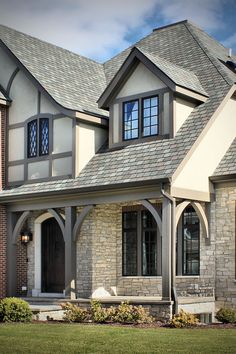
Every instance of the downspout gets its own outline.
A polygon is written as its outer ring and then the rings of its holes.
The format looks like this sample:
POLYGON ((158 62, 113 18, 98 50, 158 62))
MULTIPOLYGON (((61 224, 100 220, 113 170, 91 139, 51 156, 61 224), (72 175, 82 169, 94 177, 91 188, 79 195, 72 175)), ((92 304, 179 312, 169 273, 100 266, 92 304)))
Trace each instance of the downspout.
POLYGON ((175 219, 176 199, 170 195, 170 194, 165 191, 163 186, 162 184, 161 190, 161 194, 168 199, 171 203, 172 208, 171 209, 171 297, 174 303, 173 308, 173 314, 177 314, 178 312, 178 298, 176 288, 176 236, 175 219))

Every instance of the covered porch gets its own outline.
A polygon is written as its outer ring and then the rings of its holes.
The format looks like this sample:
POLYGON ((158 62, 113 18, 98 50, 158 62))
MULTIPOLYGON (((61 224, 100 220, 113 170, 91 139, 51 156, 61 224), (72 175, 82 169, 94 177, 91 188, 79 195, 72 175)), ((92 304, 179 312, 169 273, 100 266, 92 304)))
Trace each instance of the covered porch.
MULTIPOLYGON (((68 196, 63 199, 26 201, 22 204, 14 203, 8 206, 8 295, 28 296, 41 299, 50 297, 67 299, 71 301, 88 302, 90 298, 98 298, 105 304, 118 302, 127 300, 136 303, 168 308, 169 313, 178 312, 178 302, 177 289, 179 282, 183 288, 183 281, 176 276, 176 230, 183 211, 189 204, 193 206, 201 222, 203 238, 209 243, 208 226, 206 214, 201 204, 195 201, 177 201, 169 196, 167 189, 163 186, 157 186, 139 187, 119 190, 119 192, 97 193, 93 195, 68 196), (157 242, 157 251, 155 256, 161 272, 147 275, 139 274, 124 274, 124 233, 122 221, 123 212, 135 206, 139 206, 140 210, 147 210, 156 222, 157 242), (56 292, 44 291, 42 245, 42 232, 44 223, 51 218, 55 220, 61 233, 64 245, 64 284, 62 291, 56 292), (25 246, 19 242, 20 232, 25 229, 31 230, 33 235, 33 241, 25 246), (21 258, 19 263, 19 249, 21 249, 21 258), (21 271, 25 272, 25 276, 19 275, 21 271)), ((199 277, 186 279, 186 288, 196 289, 196 284, 207 289, 207 297, 214 297, 209 281, 206 285, 199 277)), ((205 292, 200 294, 201 298, 205 296, 205 292)), ((63 273, 60 269, 58 273, 63 273)))

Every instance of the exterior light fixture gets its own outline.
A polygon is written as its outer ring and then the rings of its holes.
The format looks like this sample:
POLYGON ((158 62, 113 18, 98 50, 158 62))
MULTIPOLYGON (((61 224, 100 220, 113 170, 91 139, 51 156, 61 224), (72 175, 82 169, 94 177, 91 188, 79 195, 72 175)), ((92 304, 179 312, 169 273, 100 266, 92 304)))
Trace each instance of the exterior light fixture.
POLYGON ((25 245, 27 245, 31 240, 32 242, 32 236, 33 236, 31 232, 29 231, 23 231, 22 233, 21 231, 20 237, 21 243, 25 245))

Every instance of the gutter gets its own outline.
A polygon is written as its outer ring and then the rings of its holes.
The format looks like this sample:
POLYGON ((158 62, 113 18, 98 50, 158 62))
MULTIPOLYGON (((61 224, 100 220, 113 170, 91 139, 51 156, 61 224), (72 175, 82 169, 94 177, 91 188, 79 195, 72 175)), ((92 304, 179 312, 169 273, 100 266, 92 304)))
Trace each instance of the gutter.
POLYGON ((175 221, 175 217, 176 199, 170 195, 170 194, 165 191, 163 186, 162 184, 161 190, 161 194, 171 202, 171 299, 173 302, 173 314, 177 314, 178 312, 178 298, 176 288, 176 250, 175 246, 176 244, 176 234, 175 221))

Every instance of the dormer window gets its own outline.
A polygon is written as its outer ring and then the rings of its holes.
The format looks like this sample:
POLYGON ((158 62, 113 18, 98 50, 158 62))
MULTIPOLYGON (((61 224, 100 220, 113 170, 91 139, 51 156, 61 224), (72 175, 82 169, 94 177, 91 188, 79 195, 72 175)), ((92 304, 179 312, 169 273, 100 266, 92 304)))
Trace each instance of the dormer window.
POLYGON ((149 136, 158 135, 159 133, 159 120, 158 118, 159 112, 158 106, 159 108, 159 101, 158 96, 152 96, 154 97, 150 97, 142 99, 142 136, 145 137, 149 136))
POLYGON ((123 141, 129 140, 136 139, 143 137, 148 137, 160 134, 159 133, 159 98, 156 94, 156 96, 141 98, 123 103, 123 141))
POLYGON ((47 118, 42 118, 38 119, 35 119, 29 122, 27 128, 28 135, 27 148, 27 154, 28 158, 31 158, 39 156, 44 156, 49 154, 49 119, 47 118))

